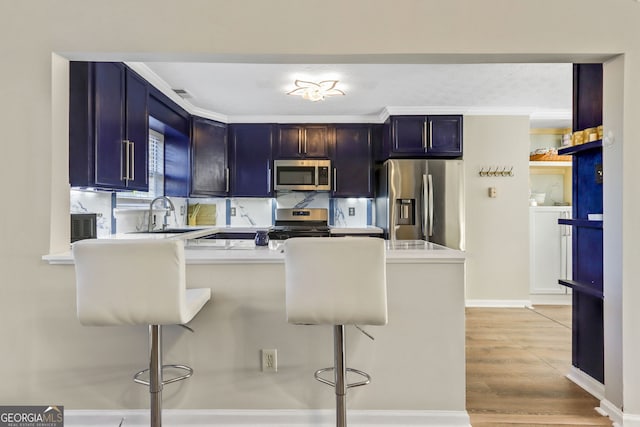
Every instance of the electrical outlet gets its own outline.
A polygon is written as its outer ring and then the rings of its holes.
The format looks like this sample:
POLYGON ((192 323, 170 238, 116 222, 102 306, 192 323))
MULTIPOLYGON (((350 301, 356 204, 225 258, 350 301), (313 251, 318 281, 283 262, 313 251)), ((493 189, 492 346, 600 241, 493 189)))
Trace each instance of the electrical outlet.
POLYGON ((236 216, 236 209, 235 207, 231 207, 230 210, 230 216, 236 216))
POLYGON ((277 372, 277 349, 261 349, 262 361, 262 372, 277 372))
POLYGON ((355 216, 355 207, 349 207, 348 210, 348 215, 351 216, 355 216))

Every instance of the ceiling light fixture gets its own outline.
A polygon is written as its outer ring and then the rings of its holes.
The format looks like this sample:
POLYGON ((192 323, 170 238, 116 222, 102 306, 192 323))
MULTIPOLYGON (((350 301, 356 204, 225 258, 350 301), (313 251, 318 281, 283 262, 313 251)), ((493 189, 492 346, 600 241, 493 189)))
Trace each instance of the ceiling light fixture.
POLYGON ((296 88, 286 93, 289 95, 298 95, 305 99, 315 102, 317 101, 324 100, 326 96, 341 95, 346 95, 343 91, 335 88, 339 80, 326 80, 318 83, 300 80, 295 80, 294 85, 295 83, 296 88))

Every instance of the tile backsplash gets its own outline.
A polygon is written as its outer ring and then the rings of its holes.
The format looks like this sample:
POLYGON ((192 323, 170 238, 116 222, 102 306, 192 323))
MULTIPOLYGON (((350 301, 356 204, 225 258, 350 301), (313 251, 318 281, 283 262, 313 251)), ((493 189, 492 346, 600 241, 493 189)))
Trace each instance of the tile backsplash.
POLYGON ((96 231, 98 237, 105 237, 112 233, 112 193, 108 192, 85 191, 72 189, 70 192, 70 213, 95 213, 97 217, 96 231))
MULTIPOLYGON (((215 225, 237 227, 267 227, 273 225, 275 208, 325 208, 329 210, 330 224, 339 227, 364 227, 372 224, 372 200, 356 198, 342 199, 331 199, 328 193, 320 192, 289 192, 280 194, 275 198, 171 198, 175 208, 175 213, 171 213, 167 219, 170 227, 187 225, 188 207, 195 204, 215 205, 215 225)), ((99 237, 104 237, 115 232, 120 233, 146 230, 148 226, 148 201, 139 199, 118 199, 115 193, 94 191, 84 191, 72 189, 71 194, 71 213, 94 213, 98 214, 97 232, 99 237)), ((157 228, 163 223, 164 215, 163 204, 159 202, 153 207, 157 228)))

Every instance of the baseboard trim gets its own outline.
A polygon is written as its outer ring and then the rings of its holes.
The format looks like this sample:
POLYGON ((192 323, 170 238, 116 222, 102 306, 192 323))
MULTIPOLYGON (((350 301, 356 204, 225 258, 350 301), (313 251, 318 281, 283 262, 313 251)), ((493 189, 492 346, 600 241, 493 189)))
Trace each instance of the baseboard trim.
POLYGON ((522 308, 531 306, 531 300, 488 300, 472 299, 468 299, 464 302, 466 307, 474 307, 497 308, 522 308))
POLYGON ((570 370, 566 377, 573 382, 598 399, 598 400, 603 401, 605 396, 605 392, 604 385, 583 371, 573 366, 571 366, 570 370))
MULTIPOLYGON (((335 425, 335 415, 334 410, 169 410, 163 410, 163 423, 176 427, 199 427, 207 425, 226 427, 238 426, 245 427, 291 427, 330 426, 335 425)), ((385 410, 350 410, 348 413, 349 425, 355 427, 400 427, 423 426, 452 427, 471 427, 470 420, 467 411, 407 411, 385 410)), ((65 427, 93 426, 91 427, 117 427, 123 419, 122 427, 145 427, 149 425, 149 410, 65 410, 65 427)))
POLYGON ((572 294, 530 294, 531 304, 536 305, 572 305, 572 294))
POLYGON ((619 424, 622 426, 627 427, 640 427, 640 415, 634 414, 624 414, 623 417, 623 424, 619 424))
POLYGON ((600 402, 600 407, 596 408, 596 409, 601 415, 609 417, 612 422, 616 425, 621 426, 623 425, 623 412, 616 406, 612 403, 606 399, 602 399, 600 402))

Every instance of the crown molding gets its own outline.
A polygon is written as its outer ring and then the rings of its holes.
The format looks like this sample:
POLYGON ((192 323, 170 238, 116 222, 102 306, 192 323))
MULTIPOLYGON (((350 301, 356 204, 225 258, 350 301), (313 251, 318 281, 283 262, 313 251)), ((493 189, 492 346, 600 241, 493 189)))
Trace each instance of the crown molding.
POLYGON ((228 116, 228 123, 314 123, 381 123, 379 116, 368 115, 286 115, 239 115, 235 116, 228 116))

